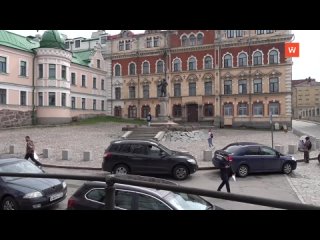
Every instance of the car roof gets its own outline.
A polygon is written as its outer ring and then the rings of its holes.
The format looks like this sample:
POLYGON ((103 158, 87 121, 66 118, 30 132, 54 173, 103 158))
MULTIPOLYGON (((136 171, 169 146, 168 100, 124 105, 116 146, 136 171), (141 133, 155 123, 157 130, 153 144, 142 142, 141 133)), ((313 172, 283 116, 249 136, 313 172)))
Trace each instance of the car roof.
POLYGON ((231 143, 226 146, 239 145, 262 145, 260 143, 250 142, 233 142, 235 143, 231 143))
POLYGON ((27 160, 20 158, 5 158, 1 159, 0 157, 0 165, 8 163, 15 161, 15 162, 18 161, 27 161, 27 160))
POLYGON ((160 144, 156 141, 151 139, 118 139, 120 140, 115 140, 110 143, 111 144, 124 144, 128 143, 132 144, 137 143, 145 143, 145 144, 149 143, 160 144))

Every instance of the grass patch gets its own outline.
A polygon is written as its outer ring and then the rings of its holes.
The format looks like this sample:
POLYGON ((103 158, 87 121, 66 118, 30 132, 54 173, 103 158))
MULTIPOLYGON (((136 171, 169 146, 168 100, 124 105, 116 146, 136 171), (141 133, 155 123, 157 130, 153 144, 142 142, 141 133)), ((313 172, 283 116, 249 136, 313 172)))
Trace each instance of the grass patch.
POLYGON ((74 124, 85 125, 91 125, 99 123, 108 122, 123 123, 141 125, 145 125, 146 123, 146 121, 137 119, 125 119, 117 117, 109 116, 97 116, 97 117, 85 119, 81 120, 74 124))

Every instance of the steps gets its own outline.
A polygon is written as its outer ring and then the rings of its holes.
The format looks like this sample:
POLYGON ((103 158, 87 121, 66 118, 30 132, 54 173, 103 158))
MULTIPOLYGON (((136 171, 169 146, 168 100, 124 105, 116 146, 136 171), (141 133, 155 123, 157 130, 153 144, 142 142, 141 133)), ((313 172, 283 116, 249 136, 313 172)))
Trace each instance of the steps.
POLYGON ((146 127, 142 126, 144 127, 140 127, 130 130, 133 132, 126 138, 129 139, 152 139, 156 136, 159 131, 161 131, 161 128, 155 127, 146 127))

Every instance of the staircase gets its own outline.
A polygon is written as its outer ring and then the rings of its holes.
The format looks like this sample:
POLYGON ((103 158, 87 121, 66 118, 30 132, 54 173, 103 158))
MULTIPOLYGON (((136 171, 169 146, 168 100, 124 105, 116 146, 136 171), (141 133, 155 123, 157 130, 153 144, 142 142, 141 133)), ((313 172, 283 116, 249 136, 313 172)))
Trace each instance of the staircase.
POLYGON ((126 138, 129 139, 152 139, 156 136, 159 131, 162 131, 162 129, 158 127, 149 127, 143 126, 130 130, 133 132, 126 138))

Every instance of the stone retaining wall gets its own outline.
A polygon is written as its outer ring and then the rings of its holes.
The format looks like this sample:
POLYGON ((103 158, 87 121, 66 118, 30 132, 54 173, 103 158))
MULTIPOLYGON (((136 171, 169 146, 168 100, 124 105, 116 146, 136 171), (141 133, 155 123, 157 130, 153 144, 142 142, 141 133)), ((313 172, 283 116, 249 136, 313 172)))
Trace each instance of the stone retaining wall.
POLYGON ((0 110, 0 128, 15 127, 30 125, 32 124, 32 111, 21 111, 5 109, 1 109, 3 110, 0 110))

